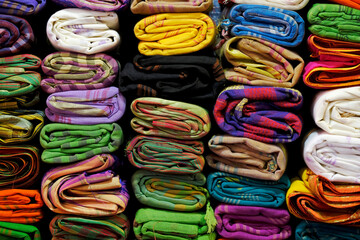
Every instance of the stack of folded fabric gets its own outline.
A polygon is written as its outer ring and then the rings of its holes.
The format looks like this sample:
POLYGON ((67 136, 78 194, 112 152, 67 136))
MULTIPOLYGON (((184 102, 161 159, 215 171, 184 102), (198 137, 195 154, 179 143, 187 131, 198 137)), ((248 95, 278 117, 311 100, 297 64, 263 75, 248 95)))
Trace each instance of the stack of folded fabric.
POLYGON ((97 1, 89 0, 52 0, 52 1, 61 6, 69 8, 79 8, 93 10, 104 12, 117 11, 122 11, 122 10, 127 8, 130 2, 130 0, 101 0, 97 1))

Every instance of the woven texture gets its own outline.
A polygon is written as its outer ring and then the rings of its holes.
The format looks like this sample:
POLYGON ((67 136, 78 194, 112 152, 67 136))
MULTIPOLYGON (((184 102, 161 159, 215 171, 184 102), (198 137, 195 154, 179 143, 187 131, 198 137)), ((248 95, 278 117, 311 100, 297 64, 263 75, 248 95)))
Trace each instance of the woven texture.
POLYGON ((91 0, 52 0, 52 1, 61 6, 68 8, 77 8, 88 9, 92 10, 105 12, 114 11, 121 11, 122 9, 126 9, 130 2, 130 0, 99 0, 95 1, 91 0))
POLYGON ((200 0, 196 1, 192 0, 188 0, 184 1, 180 0, 172 1, 174 0, 160 1, 133 0, 130 7, 132 13, 136 14, 151 15, 159 13, 182 13, 201 12, 205 12, 209 10, 212 6, 212 1, 208 0, 200 0))
POLYGON ((5 14, 22 16, 29 15, 34 15, 38 13, 45 5, 46 4, 46 0, 0 0, 0 13, 4 13, 5 14))
POLYGON ((283 9, 292 10, 299 10, 303 8, 308 4, 309 0, 231 0, 236 4, 252 4, 269 6, 283 9))
POLYGON ((5 222, 0 222, 0 237, 3 239, 14 239, 35 240, 41 240, 41 237, 40 232, 38 228, 34 226, 26 224, 15 223, 5 222))

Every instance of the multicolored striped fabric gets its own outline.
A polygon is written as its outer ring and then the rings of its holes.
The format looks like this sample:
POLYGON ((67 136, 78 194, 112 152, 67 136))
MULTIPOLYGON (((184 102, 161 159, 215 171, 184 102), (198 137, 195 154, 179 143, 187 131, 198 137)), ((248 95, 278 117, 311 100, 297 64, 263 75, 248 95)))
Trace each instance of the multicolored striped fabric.
POLYGON ((161 172, 171 174, 194 174, 202 171, 206 161, 202 155, 204 151, 204 144, 200 141, 186 141, 168 138, 152 137, 150 136, 138 135, 128 142, 125 149, 127 158, 132 165, 138 168, 157 172, 161 172))
POLYGON ((48 163, 69 163, 88 159, 96 155, 106 153, 111 153, 117 150, 123 142, 123 135, 122 128, 117 123, 107 124, 85 125, 75 125, 58 123, 46 124, 40 134, 40 143, 44 150, 41 156, 42 161, 48 163))
POLYGON ((131 104, 130 109, 135 116, 131 121, 131 127, 137 132, 144 135, 149 135, 161 137, 166 137, 178 139, 189 140, 199 139, 207 135, 210 130, 211 124, 210 118, 207 110, 199 106, 193 104, 182 102, 152 97, 143 97, 135 99, 131 104))
POLYGON ((236 4, 250 4, 263 5, 273 7, 290 10, 294 10, 294 11, 302 9, 308 4, 309 0, 232 0, 230 1, 236 4))
POLYGON ((0 238, 3 239, 14 239, 35 240, 41 240, 41 236, 40 232, 38 228, 34 226, 26 224, 15 223, 5 222, 0 222, 0 238))
POLYGON ((201 12, 207 12, 212 6, 212 0, 184 1, 178 0, 174 1, 170 0, 164 1, 153 1, 139 0, 135 0, 131 2, 130 9, 132 13, 137 14, 150 15, 160 13, 179 13, 184 12, 182 13, 201 12))
POLYGON ((227 173, 223 172, 213 172, 208 175, 207 182, 207 187, 211 195, 220 202, 235 205, 266 207, 279 207, 284 203, 286 192, 290 185, 290 181, 287 175, 283 175, 278 181, 269 181, 253 179, 227 173))
POLYGON ((91 0, 52 0, 52 1, 61 6, 68 8, 79 8, 88 9, 92 10, 105 12, 114 11, 119 11, 128 7, 130 0, 99 0, 95 1, 91 0))
POLYGON ((216 229, 218 234, 223 237, 231 239, 252 240, 277 240, 288 239, 291 235, 291 228, 289 224, 290 216, 289 212, 284 209, 268 208, 253 206, 238 206, 234 205, 220 204, 215 208, 215 216, 218 223, 216 229))
POLYGON ((95 239, 93 240, 108 239, 112 239, 123 240, 127 239, 130 229, 130 223, 127 217, 123 214, 119 214, 114 216, 109 217, 95 218, 86 218, 77 216, 65 215, 56 215, 51 221, 49 227, 50 231, 52 234, 52 240, 71 239, 82 240, 95 239))
POLYGON ((218 126, 225 132, 233 136, 250 138, 259 141, 271 143, 279 143, 292 142, 300 136, 302 129, 302 121, 298 115, 292 113, 301 108, 303 99, 302 95, 298 90, 286 88, 274 87, 253 86, 239 85, 235 85, 226 88, 220 93, 214 107, 213 113, 218 126))
POLYGON ((90 90, 103 88, 111 86, 117 76, 120 69, 120 63, 115 59, 109 55, 101 53, 91 55, 69 52, 57 52, 50 54, 44 58, 41 66, 46 77, 41 80, 41 87, 45 92, 50 93, 74 90, 90 90))
POLYGON ((46 101, 47 107, 45 110, 46 115, 50 121, 62 123, 86 125, 105 123, 112 123, 117 121, 124 115, 126 104, 126 100, 117 87, 106 88, 91 90, 81 90, 61 92, 54 93, 49 96, 46 101))
POLYGON ((12 15, 17 15, 21 16, 26 15, 34 15, 38 13, 45 5, 46 4, 46 0, 0 0, 0 13, 12 15))
POLYGON ((125 183, 115 172, 120 163, 117 157, 107 154, 102 154, 83 161, 74 163, 69 165, 56 167, 48 171, 43 177, 41 185, 41 194, 44 202, 51 211, 61 214, 72 214, 82 216, 96 217, 101 216, 110 216, 122 213, 125 209, 129 199, 129 195, 125 183))
POLYGON ((15 97, 1 98, 0 99, 0 110, 7 110, 26 109, 30 109, 32 108, 39 103, 40 99, 40 92, 37 90, 35 91, 25 95, 15 97))

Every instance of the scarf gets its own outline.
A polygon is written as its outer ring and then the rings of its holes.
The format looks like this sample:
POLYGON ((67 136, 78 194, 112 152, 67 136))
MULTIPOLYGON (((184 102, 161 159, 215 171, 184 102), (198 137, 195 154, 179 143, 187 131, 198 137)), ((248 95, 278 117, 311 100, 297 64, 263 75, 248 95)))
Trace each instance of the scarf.
POLYGON ((130 109, 135 116, 131 121, 131 127, 137 132, 144 135, 150 135, 160 137, 165 137, 188 140, 200 139, 209 133, 211 124, 209 115, 206 109, 196 105, 188 103, 169 100, 159 98, 145 97, 135 99, 131 104, 130 109))
POLYGON ((302 122, 299 116, 293 113, 301 108, 303 99, 301 94, 298 90, 285 88, 275 87, 252 86, 240 85, 234 85, 224 89, 219 95, 213 110, 214 117, 219 127, 225 132, 233 136, 249 138, 263 142, 271 143, 278 142, 283 143, 288 142, 292 142, 300 136, 302 128, 302 122))
POLYGON ((185 54, 195 52, 210 46, 215 38, 215 27, 211 18, 207 15, 203 13, 163 13, 146 17, 136 23, 134 30, 134 34, 140 41, 138 45, 138 49, 141 54, 148 55, 174 55, 185 54))
POLYGON ((107 124, 85 125, 76 125, 57 123, 52 123, 44 126, 40 134, 40 143, 44 150, 41 156, 42 161, 48 163, 69 163, 88 159, 96 155, 106 153, 111 153, 117 150, 123 141, 123 135, 122 128, 117 123, 107 124))
POLYGON ((45 5, 46 4, 46 0, 0 0, 0 13, 12 15, 20 15, 18 16, 27 15, 34 15, 38 13, 45 5))
POLYGON ((279 8, 283 9, 292 10, 294 11, 303 9, 307 4, 308 4, 309 0, 232 0, 230 1, 236 4, 251 4, 262 5, 279 8))
POLYGON ((140 135, 138 135, 131 140, 127 145, 125 149, 126 155, 130 163, 137 168, 158 172, 173 174, 194 174, 202 171, 206 161, 202 155, 204 151, 204 144, 200 141, 187 141, 168 138, 155 137, 140 135))
POLYGON ((105 12, 114 11, 120 11, 124 9, 126 9, 130 2, 129 0, 101 0, 97 1, 89 0, 52 0, 52 1, 61 6, 67 8, 77 8, 88 9, 92 10, 105 12))
POLYGON ((25 95, 14 97, 0 98, 0 110, 9 110, 26 109, 30 109, 37 105, 40 101, 40 92, 37 90, 35 91, 25 95))
POLYGON ((90 90, 103 88, 111 86, 120 71, 120 63, 111 56, 101 53, 90 55, 68 52, 57 52, 50 54, 44 58, 41 67, 46 76, 41 82, 41 87, 45 92, 50 94, 56 92, 75 90, 90 90))
POLYGON ((130 11, 135 14, 151 15, 161 13, 180 13, 203 12, 207 12, 212 6, 212 0, 187 1, 183 1, 179 0, 175 1, 171 0, 165 1, 153 1, 139 0, 135 0, 131 2, 130 11))
POLYGON ((40 230, 36 227, 31 225, 18 223, 4 222, 0 222, 0 238, 3 239, 14 239, 35 240, 41 240, 40 230))
POLYGON ((48 38, 53 47, 59 50, 87 54, 94 54, 114 50, 120 45, 120 36, 117 31, 119 28, 119 22, 117 14, 114 12, 104 12, 89 10, 74 8, 67 8, 56 12, 48 19, 46 31, 48 38))

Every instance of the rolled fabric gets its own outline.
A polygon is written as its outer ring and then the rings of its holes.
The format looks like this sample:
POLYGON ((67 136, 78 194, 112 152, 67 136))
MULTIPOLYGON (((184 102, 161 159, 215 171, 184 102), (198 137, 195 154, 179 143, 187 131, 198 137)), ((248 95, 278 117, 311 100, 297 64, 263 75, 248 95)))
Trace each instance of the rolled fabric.
POLYGON ((268 143, 280 143, 293 142, 300 136, 302 129, 302 121, 299 116, 293 113, 302 107, 303 98, 301 93, 297 89, 274 87, 255 86, 237 85, 226 87, 219 95, 214 106, 213 114, 218 126, 226 133, 238 137, 244 137, 268 143))
POLYGON ((211 18, 207 15, 203 13, 163 13, 146 17, 136 23, 134 30, 134 34, 140 41, 138 45, 138 49, 141 54, 148 55, 174 55, 185 54, 195 52, 210 46, 215 39, 215 27, 211 18))
POLYGON ((85 125, 75 125, 59 123, 52 123, 44 126, 40 134, 40 143, 44 150, 41 156, 42 161, 48 163, 69 163, 88 159, 96 155, 106 153, 111 153, 117 150, 123 142, 123 135, 122 128, 117 123, 107 124, 85 125))
POLYGON ((4 222, 0 222, 0 235, 1 239, 14 239, 35 240, 41 240, 41 235, 39 229, 36 227, 31 225, 18 223, 4 222))
POLYGON ((49 120, 55 122, 71 124, 88 125, 104 123, 112 123, 117 121, 124 115, 126 104, 126 100, 117 87, 111 87, 107 88, 90 90, 81 90, 52 93, 47 99, 46 103, 48 107, 45 109, 45 113, 49 120))
POLYGON ((213 172, 208 175, 207 182, 207 187, 211 195, 217 200, 224 203, 235 205, 269 207, 279 207, 284 203, 286 192, 290 185, 290 181, 287 175, 283 175, 278 181, 270 181, 260 180, 244 177, 223 172, 213 172))
POLYGON ((130 1, 131 0, 101 0, 97 1, 89 0, 51 0, 54 2, 59 5, 63 7, 70 8, 79 8, 105 12, 114 11, 120 11, 124 9, 129 5, 130 1))
POLYGON ((224 69, 225 76, 227 80, 241 84, 266 86, 285 87, 292 87, 296 85, 301 75, 304 65, 304 60, 298 54, 273 43, 254 37, 243 36, 241 37, 235 37, 228 39, 222 47, 221 54, 233 67, 231 67, 224 69))
POLYGON ((289 224, 290 216, 289 212, 284 209, 267 208, 254 206, 240 206, 224 204, 219 204, 215 210, 215 216, 218 223, 216 228, 217 232, 220 236, 232 239, 262 240, 287 239, 291 236, 291 228, 289 224))
POLYGON ((220 171, 247 177, 264 180, 276 181, 280 179, 284 173, 287 165, 287 155, 286 150, 282 144, 276 145, 268 144, 247 138, 235 137, 228 135, 214 135, 208 142, 209 149, 211 150, 210 154, 206 156, 206 160, 210 167, 214 168, 220 171))
POLYGON ((126 183, 115 173, 116 168, 120 165, 117 157, 107 154, 101 154, 85 160, 68 165, 56 167, 48 171, 43 177, 41 185, 41 194, 44 202, 51 211, 61 214, 72 214, 82 216, 96 217, 101 216, 110 216, 122 213, 125 209, 129 199, 129 195, 126 187, 126 183))
POLYGON ((0 110, 9 110, 26 109, 30 109, 32 108, 40 102, 40 92, 37 90, 35 91, 25 95, 15 97, 1 98, 0 99, 0 110))
POLYGON ((308 4, 309 0, 231 0, 233 3, 238 4, 250 4, 263 5, 273 7, 290 10, 294 10, 294 11, 303 9, 307 4, 308 4))
POLYGON ((160 13, 181 13, 202 12, 206 12, 213 6, 212 1, 208 0, 190 1, 184 1, 178 0, 174 1, 170 0, 166 1, 153 1, 139 0, 135 0, 131 2, 130 9, 132 13, 137 14, 150 15, 160 13))
POLYGON ((170 174, 194 174, 202 171, 206 161, 202 155, 204 151, 204 144, 200 141, 186 141, 169 138, 152 137, 150 136, 138 135, 131 140, 127 145, 125 149, 126 155, 130 163, 134 166, 141 169, 170 174))
POLYGON ((227 19, 223 20, 222 24, 222 28, 229 31, 232 36, 250 36, 260 38, 285 47, 297 47, 302 41, 305 34, 305 23, 302 17, 297 12, 274 7, 260 5, 246 4, 237 4, 232 6, 227 19))
POLYGON ((332 2, 347 6, 351 7, 352 8, 360 9, 360 1, 358 0, 329 0, 332 2))
POLYGON ((144 135, 149 135, 161 137, 166 137, 178 139, 189 140, 199 139, 207 135, 210 130, 211 124, 210 118, 207 110, 199 106, 193 104, 165 99, 148 97, 141 97, 143 98, 138 98, 133 101, 130 106, 132 112, 135 116, 131 121, 131 127, 137 132, 144 135))
POLYGON ((74 8, 67 8, 56 12, 48 19, 46 30, 48 39, 54 48, 58 50, 87 54, 94 54, 114 50, 120 45, 120 36, 118 32, 119 26, 119 22, 117 14, 114 12, 105 12, 82 9, 74 8))
POLYGON ((46 4, 46 0, 0 0, 0 13, 12 15, 24 16, 25 15, 34 15, 38 13, 45 5, 46 4))
POLYGON ((85 240, 90 239, 114 239, 123 240, 127 239, 130 229, 130 223, 127 217, 123 214, 120 214, 108 217, 94 218, 86 218, 78 216, 64 215, 56 215, 51 221, 49 225, 50 232, 52 233, 52 240, 69 239, 85 240))
POLYGON ((109 55, 101 53, 89 55, 69 52, 57 52, 50 54, 44 58, 41 67, 46 76, 41 82, 41 87, 45 92, 50 93, 74 90, 90 90, 110 87, 116 78, 121 67, 119 62, 109 55))

